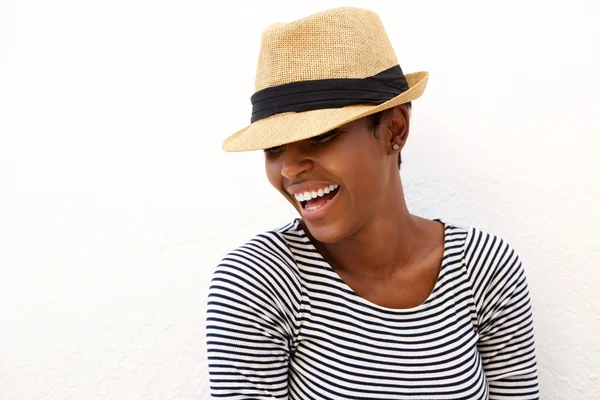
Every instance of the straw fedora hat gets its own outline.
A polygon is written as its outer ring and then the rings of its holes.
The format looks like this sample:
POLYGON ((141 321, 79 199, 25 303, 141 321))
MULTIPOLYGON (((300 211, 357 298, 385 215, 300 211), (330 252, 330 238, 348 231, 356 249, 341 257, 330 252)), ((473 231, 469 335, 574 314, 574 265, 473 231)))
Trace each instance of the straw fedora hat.
POLYGON ((263 31, 255 84, 256 93, 250 98, 253 104, 251 124, 227 138, 221 147, 226 151, 237 152, 265 149, 317 136, 357 119, 417 99, 424 92, 429 74, 425 71, 404 75, 379 17, 373 12, 365 9, 345 7, 324 11, 290 23, 273 24, 263 31))

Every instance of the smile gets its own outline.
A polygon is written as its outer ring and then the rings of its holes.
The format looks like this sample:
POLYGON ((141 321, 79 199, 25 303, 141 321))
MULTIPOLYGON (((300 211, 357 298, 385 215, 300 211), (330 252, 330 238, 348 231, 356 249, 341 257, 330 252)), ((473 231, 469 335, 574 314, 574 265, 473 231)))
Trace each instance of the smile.
MULTIPOLYGON (((340 185, 333 184, 329 186, 321 189, 317 189, 310 191, 306 191, 302 193, 296 194, 294 196, 298 202, 307 202, 312 199, 322 198, 331 193, 336 192, 340 185)), ((329 196, 332 198, 335 194, 333 196, 329 196)))
POLYGON ((337 201, 337 195, 340 189, 339 185, 333 184, 329 186, 321 189, 313 190, 294 195, 294 196, 301 206, 301 212, 304 217, 308 219, 319 219, 323 217, 328 213, 328 209, 332 207, 337 201))

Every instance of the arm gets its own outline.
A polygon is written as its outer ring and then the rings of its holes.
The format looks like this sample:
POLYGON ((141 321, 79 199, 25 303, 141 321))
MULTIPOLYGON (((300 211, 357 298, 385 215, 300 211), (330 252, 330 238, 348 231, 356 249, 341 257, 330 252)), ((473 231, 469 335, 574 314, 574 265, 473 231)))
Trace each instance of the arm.
POLYGON ((489 385, 489 400, 510 399, 539 399, 539 393, 536 358, 534 344, 533 323, 530 299, 526 277, 520 259, 512 247, 500 239, 476 231, 473 238, 474 242, 471 251, 478 272, 473 273, 479 335, 478 348, 489 385))
POLYGON ((206 331, 211 393, 213 397, 241 400, 288 399, 287 379, 291 344, 293 335, 291 327, 290 298, 282 297, 277 282, 287 281, 278 270, 269 264, 281 264, 281 260, 269 261, 267 256, 254 254, 251 249, 235 251, 225 258, 217 268, 213 276, 209 291, 207 313, 207 327, 206 331))

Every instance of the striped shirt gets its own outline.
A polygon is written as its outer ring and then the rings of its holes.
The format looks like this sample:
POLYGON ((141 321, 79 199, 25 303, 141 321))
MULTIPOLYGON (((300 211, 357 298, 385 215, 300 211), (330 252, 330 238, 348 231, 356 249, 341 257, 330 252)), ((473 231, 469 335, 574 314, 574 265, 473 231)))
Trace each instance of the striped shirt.
POLYGON ((531 308, 526 278, 519 258, 511 246, 501 239, 473 228, 463 228, 445 224, 445 241, 442 265, 432 293, 423 304, 410 309, 392 309, 374 304, 356 294, 317 252, 297 219, 284 227, 259 235, 226 256, 215 270, 209 290, 206 334, 212 398, 248 399, 539 399, 531 308))

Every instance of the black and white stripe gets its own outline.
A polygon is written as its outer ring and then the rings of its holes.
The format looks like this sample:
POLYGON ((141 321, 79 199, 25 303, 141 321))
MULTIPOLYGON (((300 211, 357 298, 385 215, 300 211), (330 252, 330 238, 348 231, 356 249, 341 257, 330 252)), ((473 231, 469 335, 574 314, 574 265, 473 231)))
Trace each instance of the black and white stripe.
POLYGON ((280 229, 260 235, 226 256, 215 270, 209 291, 206 333, 212 398, 243 399, 533 399, 539 398, 531 310, 526 279, 517 254, 507 243, 496 237, 473 228, 467 229, 446 224, 444 256, 438 280, 429 298, 422 305, 409 309, 391 309, 376 305, 358 296, 323 259, 310 242, 297 219, 280 229))

